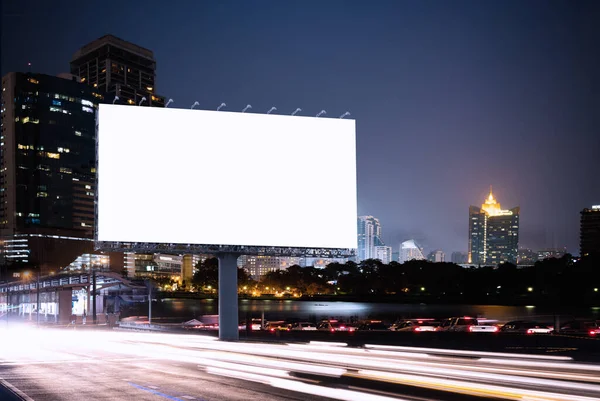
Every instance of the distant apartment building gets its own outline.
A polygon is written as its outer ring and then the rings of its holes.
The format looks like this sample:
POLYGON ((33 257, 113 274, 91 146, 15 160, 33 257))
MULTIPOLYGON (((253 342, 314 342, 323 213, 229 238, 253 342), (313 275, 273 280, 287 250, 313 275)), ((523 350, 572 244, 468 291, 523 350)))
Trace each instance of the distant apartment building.
POLYGON ((293 264, 298 264, 302 267, 312 266, 316 268, 324 268, 331 263, 335 263, 344 264, 349 260, 346 258, 290 258, 293 259, 299 259, 298 262, 293 264))
POLYGON ((519 220, 520 208, 516 207, 509 210, 505 210, 501 209, 501 205, 495 199, 490 189, 489 195, 481 207, 471 206, 469 209, 469 236, 468 251, 469 263, 477 264, 496 265, 506 262, 513 263, 517 263, 519 232, 519 220))
POLYGON ((464 264, 468 263, 468 254, 463 252, 453 252, 451 255, 451 262, 457 264, 464 264))
POLYGON ((358 243, 357 256, 356 261, 359 262, 363 260, 376 258, 376 247, 384 245, 381 232, 381 225, 378 219, 372 216, 359 216, 357 221, 358 243))
POLYGON ((265 256, 243 255, 238 258, 237 264, 238 268, 244 268, 251 277, 255 280, 260 280, 262 276, 270 272, 280 270, 286 269, 291 266, 300 264, 300 258, 296 257, 285 257, 265 256))
POLYGON ((534 263, 538 261, 538 253, 530 249, 526 248, 520 248, 518 251, 517 265, 531 265, 536 264, 534 263))
POLYGON ((431 262, 439 263, 441 262, 445 262, 446 257, 444 252, 441 250, 434 250, 428 254, 427 260, 431 262))
POLYGON ((1 112, 2 140, 0 147, 0 165, 3 173, 0 177, 0 243, 1 261, 5 280, 13 275, 11 271, 27 268, 39 269, 41 274, 56 272, 72 263, 80 255, 93 253, 93 236, 95 220, 94 207, 96 174, 95 141, 95 120, 98 103, 103 99, 96 89, 81 84, 79 78, 66 73, 58 77, 42 74, 13 72, 2 77, 2 108, 1 112))
POLYGON ((392 260, 392 247, 383 245, 379 246, 375 246, 375 255, 374 259, 378 259, 379 260, 384 264, 389 264, 392 260))
POLYGON ((551 249, 546 249, 538 251, 537 254, 537 259, 541 261, 546 259, 553 258, 560 258, 564 256, 567 252, 566 248, 559 249, 555 248, 549 248, 551 249))
POLYGON ((408 240, 401 243, 400 245, 399 258, 399 262, 402 263, 412 260, 425 260, 423 253, 423 249, 413 240, 408 240))
POLYGON ((600 205, 595 205, 590 208, 583 209, 581 212, 580 227, 580 256, 584 257, 593 254, 600 254, 600 205))

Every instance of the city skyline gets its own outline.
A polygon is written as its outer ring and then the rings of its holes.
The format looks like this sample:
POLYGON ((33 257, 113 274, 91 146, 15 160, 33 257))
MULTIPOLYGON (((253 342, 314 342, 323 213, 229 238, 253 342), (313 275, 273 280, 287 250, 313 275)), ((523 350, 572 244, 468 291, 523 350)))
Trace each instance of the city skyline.
POLYGON ((434 6, 385 1, 368 7, 352 2, 319 4, 318 14, 310 4, 288 5, 266 2, 251 7, 240 2, 194 5, 166 14, 159 5, 150 11, 124 4, 125 12, 153 25, 163 18, 177 28, 172 31, 136 29, 110 13, 110 9, 74 8, 61 4, 51 6, 37 0, 4 4, 2 47, 2 72, 29 70, 52 75, 69 71, 69 63, 76 49, 108 33, 152 50, 157 63, 156 83, 160 94, 175 101, 170 107, 188 108, 197 100, 201 108, 214 109, 223 101, 234 111, 252 103, 252 112, 265 112, 275 105, 282 114, 302 107, 304 115, 313 115, 323 109, 335 117, 347 110, 357 119, 359 215, 376 215, 383 224, 383 243, 394 244, 414 237, 425 249, 442 249, 447 253, 465 250, 468 234, 466 205, 484 196, 489 183, 504 203, 521 205, 523 213, 520 231, 520 246, 536 249, 567 247, 570 253, 579 253, 579 211, 599 202, 600 192, 593 184, 600 163, 594 155, 600 145, 594 135, 596 98, 592 97, 600 62, 595 50, 600 39, 592 17, 598 10, 598 3, 582 2, 577 9, 561 1, 544 8, 514 3, 499 5, 458 2, 450 6, 439 2, 434 6), (196 32, 191 22, 196 18, 202 27, 196 32), (452 15, 457 21, 450 24, 446 15, 452 15), (552 50, 542 44, 553 43, 552 50))

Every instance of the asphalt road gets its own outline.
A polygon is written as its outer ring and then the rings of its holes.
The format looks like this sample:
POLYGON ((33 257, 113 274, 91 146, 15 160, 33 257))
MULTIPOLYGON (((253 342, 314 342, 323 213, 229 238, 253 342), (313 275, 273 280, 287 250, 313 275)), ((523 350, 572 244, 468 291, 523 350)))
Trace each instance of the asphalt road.
POLYGON ((0 389, 0 399, 51 400, 175 400, 330 400, 382 401, 395 399, 408 400, 464 400, 485 398, 548 401, 588 401, 600 399, 600 365, 575 362, 566 356, 488 353, 468 351, 373 345, 349 347, 344 343, 325 343, 299 344, 244 342, 232 343, 216 341, 212 336, 134 332, 24 328, 0 329, 0 389))

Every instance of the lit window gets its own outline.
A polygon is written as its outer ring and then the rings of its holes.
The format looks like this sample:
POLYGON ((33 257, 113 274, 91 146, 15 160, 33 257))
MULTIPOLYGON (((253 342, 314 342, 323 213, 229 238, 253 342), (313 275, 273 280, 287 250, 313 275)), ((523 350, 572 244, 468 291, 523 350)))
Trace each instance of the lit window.
POLYGON ((152 91, 153 89, 154 88, 149 86, 146 88, 148 91, 152 91))
POLYGON ((92 113, 94 112, 93 108, 85 106, 82 106, 82 111, 83 111, 87 112, 92 113))
POLYGON ((75 131, 75 135, 78 136, 82 136, 82 133, 79 131, 75 131))
POLYGON ((27 80, 31 83, 35 84, 39 84, 39 81, 33 78, 30 78, 27 80))
POLYGON ((85 189, 91 189, 91 186, 89 185, 85 185, 85 189))
POLYGON ((37 197, 44 198, 48 196, 47 192, 37 192, 37 197))
POLYGON ((72 174, 72 169, 64 167, 60 167, 59 172, 61 173, 68 174, 72 174))
POLYGON ((82 82, 82 83, 86 81, 86 78, 84 77, 82 77, 80 82, 82 82))
POLYGON ((98 86, 96 82, 95 84, 94 82, 93 87, 97 87, 98 86))
POLYGON ((91 173, 96 173, 96 168, 91 168, 91 173))
POLYGON ((60 154, 56 153, 47 152, 46 155, 48 158, 55 159, 60 159, 60 154))
POLYGON ((93 103, 92 102, 88 100, 82 99, 81 102, 82 105, 86 106, 93 107, 93 103))

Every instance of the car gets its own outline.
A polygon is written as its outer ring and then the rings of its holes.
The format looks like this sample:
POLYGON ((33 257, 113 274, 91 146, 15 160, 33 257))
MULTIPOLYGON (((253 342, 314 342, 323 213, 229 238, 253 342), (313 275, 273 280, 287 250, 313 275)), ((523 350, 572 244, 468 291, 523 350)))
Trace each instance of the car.
POLYGON ((317 330, 322 331, 337 332, 341 331, 348 332, 352 332, 357 329, 351 324, 336 320, 323 320, 317 324, 317 330))
MULTIPOLYGON (((252 331, 258 331, 263 329, 263 324, 262 319, 257 318, 253 318, 251 321, 251 327, 252 331)), ((241 330, 246 330, 246 323, 244 320, 239 326, 240 331, 241 330)))
POLYGON ((436 331, 441 324, 433 319, 413 319, 409 320, 405 320, 399 321, 393 324, 388 330, 395 331, 412 331, 416 332, 431 331, 429 332, 436 331))
POLYGON ((589 320, 575 320, 564 323, 560 327, 560 334, 571 335, 579 335, 595 337, 600 337, 600 326, 597 321, 589 320))
POLYGON ((283 331, 290 331, 290 324, 287 323, 283 321, 269 321, 265 326, 265 330, 270 332, 283 331))
POLYGON ((292 323, 290 326, 290 330, 293 331, 317 331, 317 327, 316 324, 309 322, 295 322, 297 323, 292 323))
POLYGON ((358 331, 388 331, 390 326, 390 325, 378 320, 372 320, 370 321, 366 321, 360 324, 357 328, 358 331))
POLYGON ((486 319, 481 319, 465 316, 463 317, 455 317, 449 318, 443 321, 440 327, 440 331, 459 332, 489 332, 494 333, 499 331, 498 327, 494 325, 490 324, 482 324, 492 322, 486 319))
POLYGON ((550 326, 538 322, 532 321, 510 321, 503 325, 500 329, 501 332, 509 333, 532 334, 549 334, 553 332, 554 328, 550 326))

